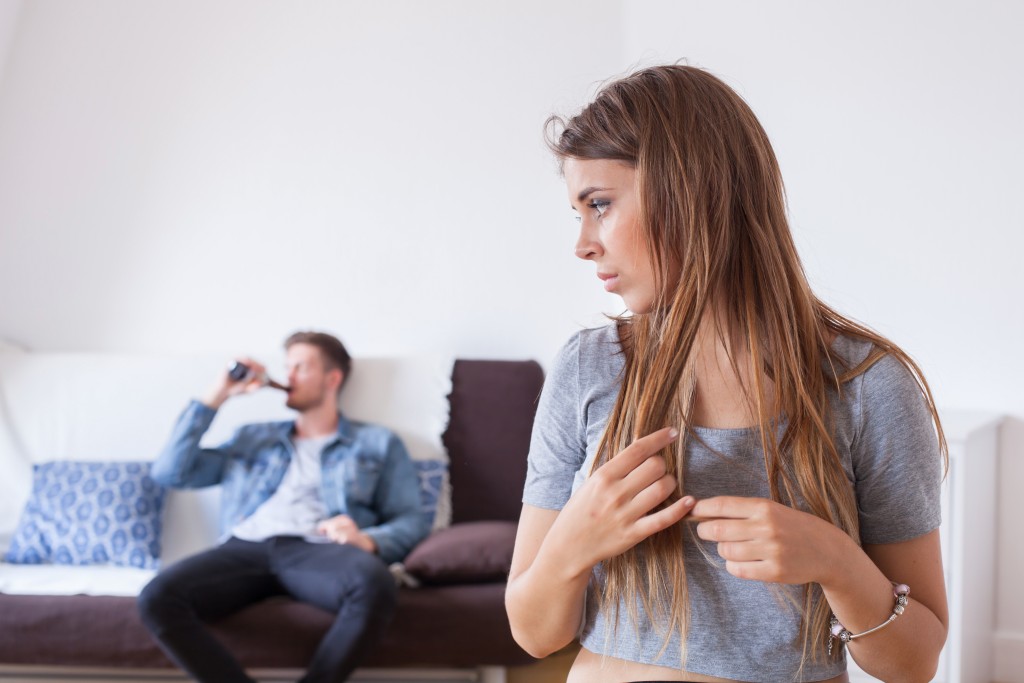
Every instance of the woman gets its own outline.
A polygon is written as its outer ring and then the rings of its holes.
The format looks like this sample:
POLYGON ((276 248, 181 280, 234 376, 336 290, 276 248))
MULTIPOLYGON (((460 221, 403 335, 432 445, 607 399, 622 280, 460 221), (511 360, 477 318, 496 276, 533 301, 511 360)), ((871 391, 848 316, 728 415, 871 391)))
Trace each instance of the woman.
POLYGON ((948 625, 939 543, 939 487, 947 451, 933 401, 916 365, 893 343, 831 310, 811 293, 788 229, 780 170, 766 135, 747 105, 726 85, 703 70, 679 65, 646 69, 606 86, 580 114, 566 121, 551 141, 581 225, 576 255, 594 263, 605 288, 621 296, 630 314, 601 329, 580 331, 564 347, 549 373, 535 423, 523 507, 506 600, 513 636, 533 656, 543 657, 580 638, 582 648, 570 672, 570 682, 675 681, 846 681, 845 649, 864 670, 886 681, 926 681, 933 676, 948 625))

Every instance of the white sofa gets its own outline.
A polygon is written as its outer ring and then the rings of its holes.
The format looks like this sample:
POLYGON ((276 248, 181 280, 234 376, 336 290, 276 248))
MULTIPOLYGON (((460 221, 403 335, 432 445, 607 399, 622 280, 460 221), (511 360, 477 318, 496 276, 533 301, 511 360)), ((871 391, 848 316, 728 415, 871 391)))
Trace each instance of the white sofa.
MULTIPOLYGON (((189 400, 202 394, 230 359, 222 356, 166 356, 2 351, 0 355, 0 548, 5 550, 31 487, 32 464, 54 460, 121 461, 153 459, 168 438, 172 425, 189 400)), ((350 379, 342 393, 342 411, 351 418, 376 422, 391 427, 402 437, 414 459, 446 459, 440 436, 446 427, 452 360, 438 357, 394 359, 356 359, 350 379)), ((163 560, 168 563, 215 542, 218 493, 215 489, 201 492, 170 491, 166 505, 163 560)), ((266 388, 251 395, 234 398, 223 406, 203 442, 213 444, 225 440, 238 425, 254 421, 288 419, 294 413, 285 407, 283 393, 266 388)), ((283 366, 283 354, 276 352, 261 355, 271 369, 283 366)))
MULTIPOLYGON (((163 445, 174 422, 190 398, 198 396, 231 359, 223 356, 179 356, 73 353, 35 353, 0 349, 0 557, 6 549, 31 489, 33 464, 54 460, 123 461, 152 460, 163 445)), ((342 409, 348 417, 385 424, 400 434, 415 460, 447 458, 440 439, 447 423, 453 359, 435 356, 429 357, 355 360, 351 377, 342 394, 342 409)), ((122 567, 43 566, 0 564, 0 593, 15 595, 64 595, 135 596, 154 571, 122 567)), ((218 489, 199 491, 170 491, 166 498, 161 562, 168 563, 213 544, 217 537, 218 489)), ((210 444, 225 439, 239 423, 289 417, 281 392, 267 389, 231 400, 222 408, 205 440, 210 444)), ((267 363, 272 375, 283 375, 283 352, 254 355, 267 363)), ((0 678, 17 681, 20 675, 38 675, 40 670, 7 667, 0 661, 0 678)), ((448 510, 443 496, 436 527, 443 526, 448 510)), ((496 678, 486 669, 472 675, 496 678)), ((0 638, 15 638, 16 634, 0 632, 0 638)), ((462 673, 453 672, 452 680, 463 679, 462 673)))

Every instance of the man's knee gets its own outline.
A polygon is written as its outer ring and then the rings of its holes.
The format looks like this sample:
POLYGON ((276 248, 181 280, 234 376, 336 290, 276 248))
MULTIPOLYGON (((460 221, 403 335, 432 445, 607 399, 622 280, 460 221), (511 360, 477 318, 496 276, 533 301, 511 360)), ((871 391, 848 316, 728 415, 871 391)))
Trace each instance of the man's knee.
POLYGON ((167 626, 169 621, 180 615, 182 611, 186 606, 182 596, 173 583, 167 580, 167 575, 158 575, 145 586, 137 598, 137 606, 140 617, 144 624, 152 631, 158 631, 167 626))
POLYGON ((384 563, 374 556, 368 555, 356 562, 351 566, 352 575, 357 577, 358 593, 362 594, 367 601, 372 603, 376 609, 393 611, 397 603, 398 589, 394 578, 384 563))

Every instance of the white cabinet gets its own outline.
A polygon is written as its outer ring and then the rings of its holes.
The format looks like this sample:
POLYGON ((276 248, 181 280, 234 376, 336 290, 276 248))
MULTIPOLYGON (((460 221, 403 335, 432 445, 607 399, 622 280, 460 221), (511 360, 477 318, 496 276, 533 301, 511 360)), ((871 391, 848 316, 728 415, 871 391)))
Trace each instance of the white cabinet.
MULTIPOLYGON (((942 495, 942 521, 940 533, 950 615, 949 633, 935 679, 935 683, 989 683, 993 680, 992 660, 995 597, 997 461, 999 417, 995 415, 960 411, 942 411, 941 415, 950 450, 950 464, 942 495)), ((848 657, 851 681, 858 683, 877 680, 864 673, 848 657)))

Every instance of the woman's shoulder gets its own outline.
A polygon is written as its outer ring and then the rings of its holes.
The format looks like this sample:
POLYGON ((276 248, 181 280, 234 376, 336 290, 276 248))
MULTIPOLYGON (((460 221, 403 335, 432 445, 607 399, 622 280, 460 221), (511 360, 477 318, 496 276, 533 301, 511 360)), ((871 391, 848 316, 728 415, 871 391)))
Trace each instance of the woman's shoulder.
POLYGON ((870 392, 903 389, 910 387, 917 391, 917 381, 912 372, 900 358, 891 353, 879 353, 879 348, 872 340, 845 335, 838 335, 833 342, 831 348, 840 364, 835 369, 840 376, 864 363, 873 355, 878 353, 878 357, 865 368, 848 380, 855 381, 870 392))
POLYGON ((875 348, 874 343, 869 340, 843 334, 837 334, 831 344, 831 350, 843 367, 836 369, 840 375, 845 371, 856 367, 864 361, 875 348))
POLYGON ((588 379, 595 381, 605 381, 618 378, 624 363, 619 334, 618 323, 614 322, 599 327, 582 329, 574 335, 575 343, 581 378, 586 384, 588 379))
POLYGON ((608 356, 615 355, 620 355, 620 344, 617 323, 613 322, 606 325, 590 328, 583 328, 573 333, 559 351, 559 359, 566 359, 571 358, 576 361, 586 362, 608 356))
POLYGON ((597 386, 605 386, 618 381, 624 363, 619 342, 619 335, 615 322, 595 328, 584 328, 574 333, 559 351, 548 373, 549 382, 561 383, 571 381, 575 382, 579 392, 584 393, 597 386))
POLYGON ((602 350, 606 351, 611 350, 618 352, 620 344, 619 323, 612 321, 605 325, 582 329, 576 333, 580 343, 581 349, 591 352, 602 350))
POLYGON ((932 415, 917 373, 901 355, 882 351, 870 340, 841 335, 833 343, 833 350, 843 366, 835 368, 840 375, 863 366, 852 377, 848 377, 839 396, 848 419, 859 439, 865 443, 882 438, 894 428, 907 432, 919 433, 924 441, 932 429, 932 415))

